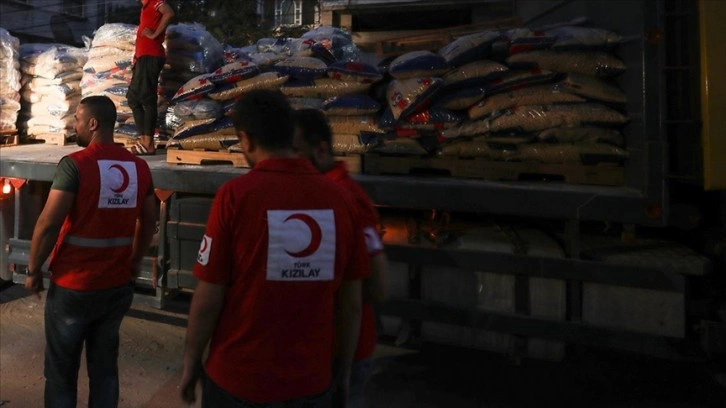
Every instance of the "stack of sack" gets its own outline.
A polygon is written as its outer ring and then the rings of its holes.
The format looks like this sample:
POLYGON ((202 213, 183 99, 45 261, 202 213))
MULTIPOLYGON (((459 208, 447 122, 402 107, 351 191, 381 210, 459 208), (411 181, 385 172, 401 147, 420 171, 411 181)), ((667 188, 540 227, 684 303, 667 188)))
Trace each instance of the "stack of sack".
MULTIPOLYGON (((469 157, 484 157, 494 160, 531 161, 547 163, 581 163, 590 164, 594 161, 609 161, 620 163, 627 157, 622 130, 629 120, 624 111, 628 99, 613 80, 626 70, 625 63, 614 55, 614 48, 623 41, 621 36, 604 29, 565 25, 560 25, 541 30, 516 29, 486 36, 490 40, 488 54, 505 65, 489 81, 477 82, 473 88, 469 79, 463 81, 469 85, 468 90, 443 92, 433 104, 465 112, 467 118, 456 126, 442 131, 440 140, 444 141, 437 153, 444 156, 469 157)), ((470 78, 469 67, 484 61, 467 59, 461 64, 460 54, 469 54, 471 35, 458 39, 440 51, 454 69, 445 75, 445 81, 453 76, 470 78)))
POLYGON ((0 28, 0 70, 3 74, 0 77, 0 132, 10 131, 11 132, 16 130, 16 124, 18 116, 18 112, 21 108, 19 91, 21 87, 21 75, 19 59, 19 50, 20 44, 18 39, 10 34, 7 30, 0 28))
POLYGON ((171 114, 167 115, 167 123, 172 116, 175 122, 173 126, 173 136, 166 146, 187 149, 225 150, 238 143, 231 119, 228 114, 231 110, 236 97, 252 89, 273 88, 279 87, 280 82, 277 73, 259 74, 257 64, 244 60, 227 64, 211 73, 199 75, 182 86, 171 99, 171 114))
POLYGON ((54 140, 62 144, 61 137, 67 139, 74 133, 73 129, 75 124, 74 115, 81 98, 80 80, 83 74, 83 67, 87 60, 88 53, 85 49, 57 44, 22 44, 20 48, 20 60, 22 76, 21 100, 22 108, 19 123, 19 130, 22 129, 28 137, 37 139, 54 140))
POLYGON ((180 87, 170 101, 176 106, 171 117, 176 120, 174 134, 169 145, 182 148, 237 149, 235 136, 229 116, 237 98, 247 92, 257 89, 280 89, 289 99, 294 108, 321 108, 333 118, 340 118, 331 122, 337 134, 333 147, 337 153, 360 153, 365 145, 361 142, 358 133, 363 132, 381 133, 377 126, 376 114, 382 105, 368 96, 371 85, 383 78, 377 68, 367 64, 351 61, 358 58, 358 50, 347 33, 332 27, 320 27, 305 34, 297 39, 280 39, 262 38, 254 45, 241 48, 228 48, 224 51, 225 65, 212 72, 193 77, 180 87), (211 101, 217 101, 221 109, 221 118, 201 117, 197 114, 188 116, 191 105, 196 110, 212 106, 211 101))
POLYGON ((132 66, 135 47, 137 26, 128 24, 116 23, 102 25, 94 34, 88 55, 88 60, 83 69, 83 76, 81 82, 82 97, 98 95, 107 96, 114 102, 117 110, 117 124, 115 132, 123 136, 139 136, 133 121, 133 115, 126 99, 126 95, 132 76, 132 66))
MULTIPOLYGON (((174 131, 168 146, 186 149, 203 148, 213 150, 225 149, 236 150, 237 138, 229 118, 236 99, 246 92, 257 89, 281 89, 290 99, 294 106, 322 108, 325 99, 364 92, 381 76, 376 69, 372 79, 369 72, 361 72, 356 76, 328 78, 328 63, 340 59, 353 58, 357 49, 349 36, 342 31, 331 27, 323 27, 307 33, 298 39, 260 39, 255 45, 242 48, 228 48, 223 52, 225 64, 212 72, 194 76, 183 84, 171 98, 167 123, 174 131)), ((173 36, 168 35, 167 53, 172 54, 175 48, 169 44, 173 36)), ((203 32, 196 24, 193 31, 203 32)), ((185 44, 198 42, 189 40, 185 44)), ((192 30, 186 30, 188 37, 192 30)))
MULTIPOLYGON (((176 93, 188 83, 202 78, 206 74, 213 72, 224 64, 224 48, 201 24, 195 23, 191 24, 181 23, 167 27, 165 44, 166 50, 166 57, 165 66, 161 73, 159 91, 159 131, 165 137, 173 134, 176 128, 180 126, 182 119, 174 114, 175 103, 184 99, 175 98, 176 93)), ((183 112, 187 108, 181 108, 183 112)))

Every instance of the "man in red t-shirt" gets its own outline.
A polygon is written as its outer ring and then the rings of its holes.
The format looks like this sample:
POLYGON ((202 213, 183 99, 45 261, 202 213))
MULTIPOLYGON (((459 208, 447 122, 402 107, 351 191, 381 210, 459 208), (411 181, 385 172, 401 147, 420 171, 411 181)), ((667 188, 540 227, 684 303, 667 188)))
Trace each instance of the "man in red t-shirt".
POLYGON ((42 265, 50 255, 50 284, 45 303, 45 407, 76 407, 78 373, 82 352, 85 347, 89 385, 88 407, 117 407, 119 397, 118 359, 120 325, 133 300, 132 280, 138 276, 142 259, 152 239, 156 223, 157 209, 149 166, 145 161, 132 155, 125 149, 114 144, 113 135, 116 113, 115 105, 107 96, 89 96, 80 101, 74 118, 78 144, 85 148, 62 158, 58 165, 44 208, 35 225, 32 238, 25 287, 38 294, 43 288, 42 265))
POLYGON ((352 372, 349 402, 352 407, 364 406, 364 387, 370 373, 372 358, 376 343, 376 331, 375 316, 372 304, 381 303, 385 297, 387 262, 378 228, 380 224, 378 215, 370 199, 358 183, 349 176, 344 162, 334 160, 332 148, 332 133, 325 116, 321 111, 314 109, 301 109, 296 112, 297 129, 295 135, 294 144, 299 153, 310 160, 325 176, 344 187, 354 195, 361 222, 370 259, 370 277, 364 280, 363 289, 363 310, 360 334, 352 372))
POLYGON ((252 168, 249 172, 226 183, 218 190, 212 206, 194 270, 198 281, 190 307, 181 386, 182 398, 191 404, 195 399, 195 385, 202 372, 202 355, 209 342, 209 352, 204 367, 202 407, 259 406, 282 403, 287 407, 328 407, 331 403, 331 389, 341 387, 346 391, 359 331, 361 311, 361 278, 365 277, 368 259, 350 194, 323 176, 306 160, 297 157, 292 148, 294 125, 293 110, 280 91, 261 90, 247 93, 235 104, 234 122, 243 152, 252 168), (333 381, 333 371, 342 375, 333 381))
POLYGON ((126 96, 134 117, 134 121, 140 133, 140 139, 130 150, 133 154, 142 155, 152 155, 156 152, 153 138, 158 117, 157 97, 158 80, 165 61, 165 50, 163 46, 166 30, 174 15, 172 8, 163 0, 139 0, 142 6, 137 34, 134 57, 133 74, 126 96))

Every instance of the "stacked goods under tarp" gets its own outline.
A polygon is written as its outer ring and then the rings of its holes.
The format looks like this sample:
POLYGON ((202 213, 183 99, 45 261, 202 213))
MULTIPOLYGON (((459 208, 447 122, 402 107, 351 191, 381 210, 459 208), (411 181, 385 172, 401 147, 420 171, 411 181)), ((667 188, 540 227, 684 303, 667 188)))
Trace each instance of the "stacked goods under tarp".
POLYGON ((135 47, 137 26, 128 24, 116 23, 102 25, 95 33, 92 40, 87 63, 83 66, 83 77, 81 81, 81 91, 83 97, 97 95, 107 96, 113 101, 117 109, 117 119, 116 134, 120 136, 127 136, 138 137, 138 132, 133 124, 133 115, 126 99, 126 95, 132 76, 132 66, 135 47))
POLYGON ((22 108, 19 126, 29 138, 40 139, 57 144, 63 145, 73 133, 75 110, 81 98, 80 80, 83 74, 83 67, 87 60, 88 53, 85 49, 56 44, 22 44, 20 48, 20 65, 23 72, 21 94, 22 108))
MULTIPOLYGON (((166 49, 166 62, 161 74, 159 106, 160 118, 159 128, 164 137, 174 134, 176 128, 180 126, 181 119, 174 114, 174 103, 189 99, 198 99, 204 97, 199 89, 200 84, 194 81, 203 79, 203 75, 211 73, 221 67, 224 63, 224 50, 221 44, 201 25, 197 23, 192 24, 182 23, 183 24, 170 25, 167 29, 165 45, 166 49), (180 91, 184 96, 176 96, 180 91)), ((184 107, 181 111, 187 111, 184 107)))
POLYGON ((21 75, 19 59, 19 50, 20 44, 18 39, 10 34, 7 30, 0 28, 0 70, 2 74, 0 77, 0 132, 15 132, 18 113, 21 107, 20 102, 21 75))

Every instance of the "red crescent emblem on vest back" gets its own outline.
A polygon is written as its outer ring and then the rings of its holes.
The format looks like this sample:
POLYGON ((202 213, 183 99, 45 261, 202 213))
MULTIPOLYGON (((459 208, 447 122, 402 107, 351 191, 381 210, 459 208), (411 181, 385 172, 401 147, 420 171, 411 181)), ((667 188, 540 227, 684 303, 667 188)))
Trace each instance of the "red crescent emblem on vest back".
POLYGON ((322 241, 322 232, 320 227, 314 218, 306 214, 296 213, 287 217, 283 223, 293 219, 301 220, 309 229, 311 233, 310 243, 303 250, 296 252, 292 252, 285 250, 286 253, 291 256, 300 258, 310 256, 318 250, 322 241))
POLYGON ((208 241, 206 236, 205 235, 202 239, 202 243, 201 245, 200 252, 202 252, 202 253, 206 251, 208 246, 208 241))
POLYGON ((123 181, 120 187, 116 189, 112 188, 111 189, 112 191, 116 193, 120 193, 126 190, 128 187, 130 181, 130 177, 127 171, 123 167, 118 164, 114 164, 109 167, 110 170, 112 168, 117 170, 121 173, 123 180, 123 181))

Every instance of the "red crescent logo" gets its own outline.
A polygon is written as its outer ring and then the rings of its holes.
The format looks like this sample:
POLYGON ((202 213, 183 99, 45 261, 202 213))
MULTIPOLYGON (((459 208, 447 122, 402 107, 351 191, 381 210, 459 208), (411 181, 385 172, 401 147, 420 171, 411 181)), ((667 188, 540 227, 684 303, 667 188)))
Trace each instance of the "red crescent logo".
POLYGON ((299 213, 288 216, 283 223, 292 219, 296 219, 301 221, 307 225, 311 232, 311 237, 310 242, 307 247, 300 251, 296 252, 292 252, 285 250, 286 253, 291 256, 300 258, 309 256, 316 252, 319 248, 322 240, 322 232, 320 227, 316 221, 310 215, 299 213))
POLYGON ((123 178, 123 181, 121 185, 118 189, 111 188, 112 191, 116 193, 120 193, 126 190, 128 187, 130 179, 129 175, 125 169, 121 166, 118 164, 114 164, 109 167, 109 169, 113 168, 118 170, 121 174, 123 178))
POLYGON ((204 253, 206 250, 208 246, 208 241, 206 236, 205 235, 202 239, 202 244, 200 250, 201 253, 204 253))

